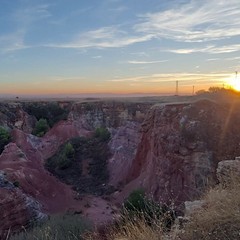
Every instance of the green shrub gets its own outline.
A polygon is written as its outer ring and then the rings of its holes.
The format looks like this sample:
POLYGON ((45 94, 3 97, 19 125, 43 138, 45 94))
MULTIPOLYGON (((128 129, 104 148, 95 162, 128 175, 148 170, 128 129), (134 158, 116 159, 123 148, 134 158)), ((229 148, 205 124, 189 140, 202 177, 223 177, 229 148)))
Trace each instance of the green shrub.
POLYGON ((124 215, 123 219, 126 219, 126 215, 127 215, 127 219, 145 219, 143 220, 150 225, 161 222, 162 228, 165 229, 169 230, 171 227, 175 219, 175 212, 165 204, 161 204, 146 197, 143 189, 139 189, 132 192, 124 203, 123 208, 123 215, 124 215))
POLYGON ((50 103, 39 103, 35 102, 37 103, 27 103, 23 105, 25 111, 29 114, 35 116, 37 120, 44 119, 46 119, 50 126, 51 127, 56 123, 61 120, 66 120, 68 115, 68 110, 61 108, 58 103, 54 102, 50 103))
POLYGON ((74 155, 75 151, 71 143, 66 143, 68 144, 65 144, 60 152, 49 159, 48 159, 46 163, 46 167, 50 170, 59 170, 57 169, 63 170, 69 168, 74 160, 74 155))
POLYGON ((67 158, 73 158, 74 156, 75 151, 71 143, 67 143, 64 148, 64 153, 67 158))
POLYGON ((72 186, 74 190, 80 193, 85 193, 97 195, 110 194, 113 190, 112 186, 108 185, 109 174, 108 173, 107 161, 111 155, 107 142, 104 142, 97 138, 93 136, 89 138, 83 137, 73 138, 67 143, 61 146, 56 154, 46 160, 45 165, 46 169, 62 181, 72 186))
POLYGON ((101 127, 102 128, 97 128, 95 131, 95 137, 99 139, 104 142, 108 141, 109 140, 111 135, 109 131, 108 130, 108 129, 101 127))
POLYGON ((56 164, 58 165, 56 167, 59 169, 63 170, 69 168, 71 165, 71 161, 68 157, 67 159, 67 156, 63 154, 61 155, 60 155, 58 160, 56 164))
POLYGON ((0 128, 0 155, 4 149, 4 146, 8 144, 11 140, 10 134, 9 133, 5 128, 1 127, 0 128))
POLYGON ((31 240, 35 239, 40 240, 74 240, 78 239, 79 240, 83 239, 81 235, 88 231, 89 231, 93 228, 90 222, 82 217, 78 215, 61 215, 59 216, 52 216, 49 220, 44 223, 40 225, 36 226, 28 231, 24 232, 21 233, 10 238, 12 240, 31 240))
POLYGON ((124 203, 124 208, 129 212, 133 211, 136 212, 141 212, 145 207, 145 203, 146 199, 145 198, 145 194, 143 189, 137 189, 139 190, 134 190, 128 197, 126 201, 124 203))
POLYGON ((48 120, 44 119, 41 118, 36 124, 34 129, 32 133, 34 134, 32 135, 35 135, 39 137, 41 137, 49 130, 49 126, 47 121, 48 120))

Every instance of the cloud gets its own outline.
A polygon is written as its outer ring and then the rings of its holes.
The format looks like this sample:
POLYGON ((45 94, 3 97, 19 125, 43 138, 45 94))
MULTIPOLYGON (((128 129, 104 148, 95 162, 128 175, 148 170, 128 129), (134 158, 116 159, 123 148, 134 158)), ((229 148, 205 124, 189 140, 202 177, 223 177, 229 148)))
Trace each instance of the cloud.
POLYGON ((144 42, 150 40, 152 37, 151 33, 143 36, 129 36, 126 31, 119 30, 117 26, 113 26, 111 27, 105 27, 79 34, 72 42, 60 44, 49 44, 45 46, 47 47, 64 48, 76 48, 74 49, 81 48, 114 48, 127 46, 135 43, 144 42))
POLYGON ((11 17, 13 22, 15 22, 16 26, 16 30, 13 32, 6 34, 4 34, 0 35, 0 53, 6 53, 24 49, 31 48, 32 47, 26 44, 25 43, 25 36, 28 32, 29 27, 35 22, 49 17, 51 16, 50 12, 48 11, 49 5, 47 4, 42 4, 44 5, 39 5, 28 7, 26 7, 16 10, 11 17))
POLYGON ((107 81, 114 82, 127 82, 131 83, 135 82, 144 83, 156 83, 173 82, 177 81, 186 83, 187 82, 191 83, 191 84, 195 83, 199 84, 204 83, 220 83, 225 81, 231 77, 231 74, 227 73, 162 73, 158 74, 154 74, 142 76, 138 76, 125 78, 118 78, 109 80, 107 81))
POLYGON ((103 57, 100 55, 96 55, 98 56, 94 56, 91 58, 96 59, 101 59, 103 57))
POLYGON ((18 31, 13 33, 7 34, 0 36, 0 53, 4 53, 13 52, 13 51, 25 49, 31 47, 26 45, 25 46, 24 39, 25 32, 24 30, 20 30, 18 31))
POLYGON ((74 81, 73 82, 77 81, 81 81, 86 79, 85 77, 77 76, 71 77, 67 77, 55 76, 52 76, 48 77, 49 82, 50 81, 57 82, 70 82, 74 81))
POLYGON ((219 58, 208 58, 210 59, 206 59, 206 61, 218 61, 222 59, 219 58))
POLYGON ((192 0, 186 4, 178 5, 176 4, 174 8, 167 10, 163 12, 149 13, 141 16, 142 22, 135 25, 134 29, 140 33, 151 34, 158 38, 164 38, 184 42, 199 42, 222 39, 240 35, 240 7, 239 0, 200 0, 192 0))
POLYGON ((170 49, 164 51, 180 54, 184 54, 199 53, 219 54, 224 53, 229 53, 236 52, 240 51, 240 44, 233 44, 233 45, 215 46, 214 45, 200 48, 193 48, 175 49, 170 49))
POLYGON ((26 6, 23 8, 17 10, 13 16, 14 20, 22 27, 26 27, 37 21, 51 17, 52 15, 49 10, 50 5, 48 4, 39 4, 41 5, 30 6, 26 6))
POLYGON ((132 60, 128 61, 128 63, 133 64, 152 64, 161 63, 168 62, 168 60, 153 61, 143 61, 132 60))

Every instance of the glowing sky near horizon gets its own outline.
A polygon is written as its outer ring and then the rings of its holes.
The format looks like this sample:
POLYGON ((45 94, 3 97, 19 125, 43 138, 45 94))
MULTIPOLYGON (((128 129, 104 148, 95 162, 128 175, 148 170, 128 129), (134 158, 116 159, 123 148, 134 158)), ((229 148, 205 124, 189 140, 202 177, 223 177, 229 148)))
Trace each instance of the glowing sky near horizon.
POLYGON ((221 86, 234 78, 234 72, 239 70, 240 54, 240 4, 239 0, 107 0, 56 0, 52 1, 40 0, 0 0, 0 96, 6 94, 67 94, 90 93, 175 93, 175 83, 178 79, 180 93, 191 93, 193 84, 197 90, 212 86, 221 86))

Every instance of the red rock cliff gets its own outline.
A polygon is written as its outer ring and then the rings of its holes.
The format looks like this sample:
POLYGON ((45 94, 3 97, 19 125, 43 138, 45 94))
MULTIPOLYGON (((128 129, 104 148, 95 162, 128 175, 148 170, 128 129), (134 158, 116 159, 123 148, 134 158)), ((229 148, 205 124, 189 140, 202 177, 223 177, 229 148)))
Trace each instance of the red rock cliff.
POLYGON ((157 199, 165 202, 172 201, 178 203, 187 200, 192 200, 197 197, 209 186, 215 183, 216 176, 215 175, 217 163, 224 159, 229 159, 240 154, 240 108, 239 104, 222 105, 212 102, 203 100, 195 103, 155 105, 149 112, 142 126, 142 135, 140 143, 138 146, 137 153, 130 170, 128 177, 129 184, 126 191, 139 187, 144 188, 157 199))

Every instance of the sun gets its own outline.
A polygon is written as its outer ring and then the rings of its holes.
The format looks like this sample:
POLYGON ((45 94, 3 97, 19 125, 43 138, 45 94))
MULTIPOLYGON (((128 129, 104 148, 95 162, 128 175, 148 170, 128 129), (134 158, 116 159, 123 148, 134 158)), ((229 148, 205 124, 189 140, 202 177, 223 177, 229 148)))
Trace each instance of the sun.
POLYGON ((233 89, 240 92, 240 77, 236 71, 236 74, 227 80, 227 85, 228 85, 233 89))

